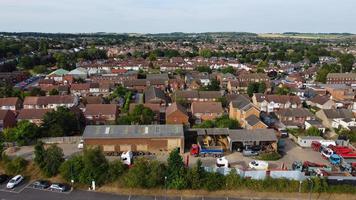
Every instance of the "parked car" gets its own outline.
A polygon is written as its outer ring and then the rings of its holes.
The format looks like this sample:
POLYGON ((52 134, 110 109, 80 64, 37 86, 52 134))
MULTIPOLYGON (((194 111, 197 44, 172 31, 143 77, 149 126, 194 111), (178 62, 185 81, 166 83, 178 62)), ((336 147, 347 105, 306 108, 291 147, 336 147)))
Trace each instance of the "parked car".
POLYGON ((259 154, 259 153, 253 150, 249 149, 245 149, 245 151, 244 149, 242 153, 244 157, 245 156, 248 157, 253 156, 258 156, 259 154))
POLYGON ((32 185, 34 188, 41 189, 45 189, 49 187, 51 185, 49 181, 43 180, 39 180, 35 181, 32 185))
POLYGON ((24 179, 25 178, 21 175, 17 175, 11 179, 8 183, 6 187, 9 189, 12 189, 22 182, 24 179))
POLYGON ((78 149, 83 149, 84 147, 84 140, 80 140, 80 141, 78 145, 78 149))
POLYGON ((288 132, 285 130, 281 130, 280 133, 281 137, 284 138, 288 138, 289 136, 288 132))
POLYGON ((251 162, 250 161, 249 166, 250 168, 260 170, 267 170, 268 168, 268 162, 256 160, 255 160, 251 162))
POLYGON ((0 177, 0 184, 2 184, 8 180, 9 178, 9 176, 5 174, 1 174, 0 177))
POLYGON ((64 184, 58 183, 54 183, 48 188, 52 191, 64 192, 66 191, 70 188, 64 184))

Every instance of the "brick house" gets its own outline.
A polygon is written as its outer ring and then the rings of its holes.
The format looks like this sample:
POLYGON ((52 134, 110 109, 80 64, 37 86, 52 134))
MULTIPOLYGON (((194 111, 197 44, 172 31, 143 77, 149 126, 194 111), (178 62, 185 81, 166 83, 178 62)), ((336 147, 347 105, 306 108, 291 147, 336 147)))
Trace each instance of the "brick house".
POLYGON ((53 109, 21 109, 17 117, 17 121, 21 121, 26 120, 39 126, 43 123, 43 119, 46 113, 53 111, 53 109))
POLYGON ((78 97, 74 96, 66 95, 54 95, 52 96, 42 96, 36 97, 30 96, 25 98, 23 105, 24 110, 25 109, 56 109, 61 106, 69 108, 78 105, 79 101, 78 97))
POLYGON ((87 104, 84 113, 84 115, 87 121, 87 124, 94 124, 98 125, 103 124, 114 124, 118 115, 118 109, 117 105, 113 104, 87 104))
POLYGON ((21 100, 17 97, 9 97, 7 98, 0 98, 0 109, 3 110, 11 110, 13 111, 18 110, 20 109, 22 105, 21 100))
POLYGON ((307 120, 315 120, 316 118, 310 111, 304 108, 284 108, 286 109, 281 109, 275 112, 275 113, 281 122, 288 127, 292 128, 299 127, 304 127, 306 119, 307 120))
POLYGON ((16 118, 14 112, 10 110, 0 110, 0 131, 2 131, 6 128, 10 128, 15 126, 16 124, 16 118))
POLYGON ((284 95, 267 95, 259 93, 255 93, 252 98, 253 103, 262 111, 267 112, 274 112, 280 110, 278 109, 295 108, 300 108, 302 107, 302 103, 299 97, 298 96, 284 95))
POLYGON ((185 108, 181 105, 175 102, 166 108, 166 124, 185 124, 185 125, 189 124, 189 117, 187 112, 185 108))
POLYGON ((203 121, 209 120, 213 120, 217 118, 222 116, 224 112, 223 109, 221 102, 193 102, 191 105, 191 111, 195 121, 195 123, 199 124, 200 123, 203 121))
POLYGON ((328 84, 348 84, 346 85, 356 84, 356 73, 330 73, 327 75, 326 82, 328 84))

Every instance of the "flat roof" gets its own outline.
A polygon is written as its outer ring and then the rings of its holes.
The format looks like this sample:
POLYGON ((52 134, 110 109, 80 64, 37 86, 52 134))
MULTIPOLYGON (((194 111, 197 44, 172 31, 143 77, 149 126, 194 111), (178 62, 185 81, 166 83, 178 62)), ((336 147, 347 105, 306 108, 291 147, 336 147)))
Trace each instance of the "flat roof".
POLYGON ((148 138, 175 137, 175 138, 179 137, 183 138, 184 136, 183 125, 88 125, 85 129, 83 135, 83 139, 104 139, 127 138, 148 138))

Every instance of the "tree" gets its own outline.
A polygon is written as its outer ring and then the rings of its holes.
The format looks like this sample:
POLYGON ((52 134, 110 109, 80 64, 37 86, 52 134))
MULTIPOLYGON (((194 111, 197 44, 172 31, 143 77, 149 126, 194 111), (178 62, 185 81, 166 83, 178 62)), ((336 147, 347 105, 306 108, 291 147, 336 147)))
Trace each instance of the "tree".
POLYGON ((109 164, 101 150, 99 148, 95 148, 93 149, 86 149, 84 150, 83 161, 83 167, 79 177, 79 182, 86 184, 90 184, 93 180, 99 185, 101 185, 105 183, 107 176, 107 172, 109 168, 109 164))
POLYGON ((210 84, 208 84, 208 85, 201 88, 201 90, 206 91, 219 91, 220 89, 220 84, 218 80, 216 79, 212 79, 210 80, 210 84))
POLYGON ((276 94, 281 95, 288 95, 292 94, 291 89, 287 87, 283 86, 284 87, 278 87, 276 93, 276 94))
POLYGON ((221 69, 221 72, 225 74, 228 73, 234 74, 235 73, 235 69, 231 66, 228 66, 228 67, 221 69))
POLYGON ((31 89, 29 93, 29 96, 45 96, 46 95, 45 91, 44 91, 39 88, 35 87, 31 89))
POLYGON ((42 65, 37 65, 39 66, 36 66, 33 68, 33 72, 37 74, 42 74, 47 72, 47 70, 46 66, 42 65))
POLYGON ((59 170, 60 172, 61 177, 68 181, 68 182, 72 180, 75 182, 79 182, 80 175, 82 171, 83 167, 84 169, 83 156, 81 155, 76 155, 74 156, 62 163, 59 170))
POLYGON ((240 128, 240 125, 238 121, 236 120, 230 119, 227 115, 223 115, 225 116, 220 117, 215 120, 216 121, 215 123, 217 128, 223 128, 236 129, 240 128))
POLYGON ((355 57, 351 54, 342 54, 340 57, 340 63, 342 67, 342 72, 350 72, 352 69, 353 65, 355 61, 355 57))
POLYGON ((44 116, 43 121, 42 128, 44 135, 52 137, 68 136, 74 134, 72 133, 79 130, 79 123, 80 124, 78 119, 75 114, 67 108, 63 107, 58 107, 56 111, 47 112, 44 116))
POLYGON ((116 180, 126 171, 127 167, 125 164, 123 164, 120 160, 116 160, 109 163, 109 168, 107 174, 107 182, 114 182, 116 180))
POLYGON ((252 97, 253 95, 253 93, 264 93, 266 89, 266 84, 263 82, 252 82, 250 83, 249 84, 247 88, 247 95, 248 93, 249 97, 252 97))
POLYGON ((199 66, 195 69, 199 72, 205 72, 210 74, 211 72, 212 74, 212 69, 208 66, 199 66))
POLYGON ((266 61, 260 61, 257 66, 257 72, 259 73, 263 73, 266 68, 268 68, 268 62, 266 61))
POLYGON ((57 175, 59 171, 59 169, 64 160, 63 156, 64 156, 62 149, 55 145, 51 145, 45 152, 44 163, 42 168, 41 169, 45 176, 50 177, 57 175))
POLYGON ((339 72, 340 70, 340 66, 339 66, 335 64, 327 65, 328 64, 324 65, 317 71, 316 80, 317 81, 322 83, 326 83, 326 79, 328 74, 331 73, 339 72))
POLYGON ((204 177, 206 173, 205 172, 202 166, 202 163, 200 159, 198 159, 195 166, 193 168, 189 169, 188 170, 187 174, 187 178, 189 186, 189 188, 194 189, 201 189, 202 186, 204 182, 204 177))
POLYGON ((25 120, 23 121, 18 122, 16 126, 12 128, 5 129, 3 133, 5 140, 9 142, 17 142, 19 146, 20 145, 26 145, 30 143, 32 141, 40 137, 40 135, 39 128, 34 124, 28 121, 25 120))
POLYGON ((185 173, 185 169, 183 159, 179 152, 178 148, 172 150, 167 160, 167 172, 166 170, 168 186, 170 188, 179 189, 183 189, 187 187, 187 183, 185 173))
POLYGON ((59 95, 59 91, 58 90, 54 88, 55 89, 52 89, 49 93, 49 95, 53 96, 54 95, 59 95))
POLYGON ((120 117, 117 121, 117 124, 125 125, 136 124, 152 124, 155 115, 153 111, 150 109, 146 107, 145 108, 142 104, 138 104, 140 105, 135 106, 134 110, 126 116, 124 116, 120 117))
POLYGON ((205 58, 210 58, 212 55, 212 53, 210 49, 203 49, 199 50, 199 55, 205 58))
POLYGON ((38 141, 35 146, 34 149, 34 157, 35 155, 34 160, 35 164, 41 169, 44 167, 45 163, 46 151, 44 147, 44 143, 42 141, 38 141))

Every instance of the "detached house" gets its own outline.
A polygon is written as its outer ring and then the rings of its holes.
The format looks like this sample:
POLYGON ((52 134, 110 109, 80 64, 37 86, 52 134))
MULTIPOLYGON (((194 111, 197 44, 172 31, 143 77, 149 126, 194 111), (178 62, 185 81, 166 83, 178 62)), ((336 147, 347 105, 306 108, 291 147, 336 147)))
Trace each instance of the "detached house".
POLYGON ((240 123, 242 127, 249 129, 267 128, 267 127, 259 118, 260 114, 260 110, 253 104, 251 103, 249 99, 242 95, 238 95, 238 97, 234 100, 230 102, 229 107, 229 117, 232 119, 238 120, 240 123))
POLYGON ((261 111, 270 112, 274 112, 280 109, 293 108, 300 108, 302 107, 302 103, 299 97, 298 96, 282 95, 267 95, 259 93, 255 93, 252 98, 253 102, 261 111))
POLYGON ((166 108, 166 124, 185 124, 185 125, 189 124, 189 117, 187 112, 185 108, 181 105, 175 102, 166 108))
POLYGON ((324 110, 319 110, 316 114, 317 117, 322 120, 323 125, 328 128, 343 128, 350 129, 350 127, 352 127, 356 126, 356 122, 354 112, 353 114, 352 110, 346 109, 326 109, 324 110))
POLYGON ((98 125, 106 125, 114 123, 117 117, 118 113, 118 109, 117 105, 111 104, 87 104, 85 110, 84 115, 87 121, 87 124, 98 125))
POLYGON ((41 96, 37 97, 29 96, 31 97, 26 97, 23 104, 24 109, 56 109, 61 106, 69 108, 78 105, 79 101, 78 97, 74 96, 64 95, 63 96, 59 95, 56 95, 52 96, 41 96))
POLYGON ((13 110, 11 111, 19 110, 21 107, 21 102, 19 98, 15 97, 10 97, 6 98, 0 98, 0 110, 13 110))
POLYGON ((209 120, 213 120, 217 118, 222 116, 224 111, 223 112, 223 108, 221 102, 193 102, 191 105, 191 111, 195 121, 195 123, 199 124, 200 123, 203 121, 209 120))

